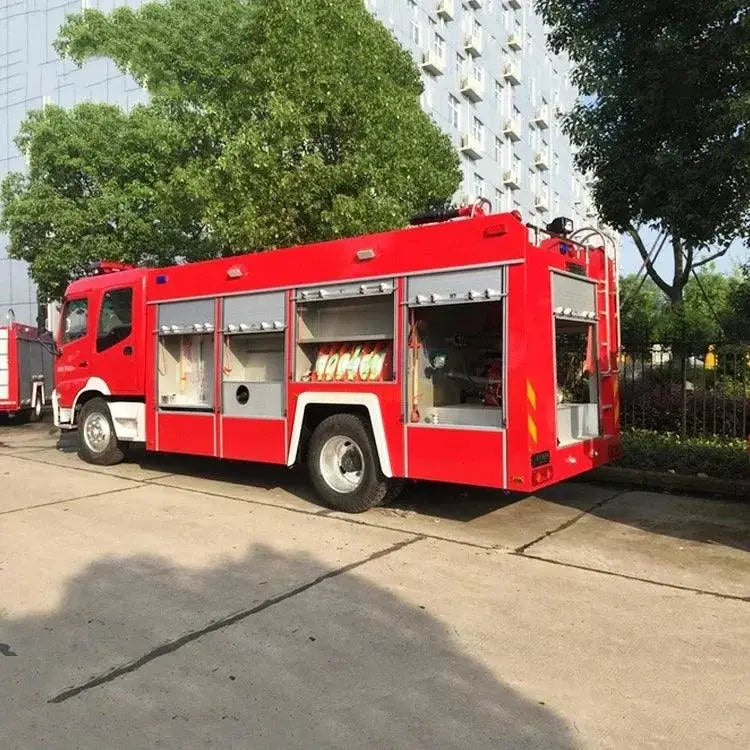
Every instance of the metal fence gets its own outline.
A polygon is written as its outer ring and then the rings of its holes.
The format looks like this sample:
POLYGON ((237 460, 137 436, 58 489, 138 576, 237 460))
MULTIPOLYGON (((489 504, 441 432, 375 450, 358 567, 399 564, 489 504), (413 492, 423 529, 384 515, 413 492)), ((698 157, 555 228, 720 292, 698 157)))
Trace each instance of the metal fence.
POLYGON ((657 343, 624 345, 621 354, 621 421, 623 428, 639 428, 676 433, 684 437, 711 436, 746 438, 750 433, 750 343, 724 343, 707 346, 673 346, 657 343))

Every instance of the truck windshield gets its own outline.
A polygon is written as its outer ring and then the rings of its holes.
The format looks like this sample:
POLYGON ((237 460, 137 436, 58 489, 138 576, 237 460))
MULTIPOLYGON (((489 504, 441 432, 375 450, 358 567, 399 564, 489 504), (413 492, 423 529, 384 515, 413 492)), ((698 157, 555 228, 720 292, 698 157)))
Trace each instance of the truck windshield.
POLYGON ((62 331, 61 342, 63 345, 75 340, 83 337, 87 335, 88 312, 88 301, 85 299, 74 299, 66 302, 65 308, 62 318, 62 331))

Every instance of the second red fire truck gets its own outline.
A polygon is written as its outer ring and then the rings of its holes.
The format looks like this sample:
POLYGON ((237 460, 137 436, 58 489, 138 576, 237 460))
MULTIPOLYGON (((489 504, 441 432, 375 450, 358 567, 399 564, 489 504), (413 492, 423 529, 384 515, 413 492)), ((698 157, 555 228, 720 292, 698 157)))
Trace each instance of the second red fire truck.
POLYGON ((614 263, 603 247, 589 248, 560 233, 535 243, 517 214, 486 215, 474 209, 427 217, 431 223, 391 232, 158 269, 128 268, 103 263, 99 274, 77 280, 67 289, 57 343, 54 422, 64 429, 78 428, 80 457, 95 464, 120 462, 129 443, 142 442, 148 450, 290 465, 305 461, 318 495, 332 507, 356 513, 394 498, 405 479, 436 480, 528 492, 603 464, 619 454, 617 282, 614 263))
POLYGON ((52 339, 51 335, 26 325, 12 321, 5 324, 0 324, 0 417, 11 417, 17 420, 39 419, 45 406, 49 404, 53 388, 53 372, 52 339))

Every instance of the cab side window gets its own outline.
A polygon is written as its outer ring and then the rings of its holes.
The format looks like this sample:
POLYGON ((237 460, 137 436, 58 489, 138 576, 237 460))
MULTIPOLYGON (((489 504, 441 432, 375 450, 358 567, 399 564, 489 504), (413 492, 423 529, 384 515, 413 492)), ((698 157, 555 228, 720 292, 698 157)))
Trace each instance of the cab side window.
POLYGON ((88 301, 85 299, 74 299, 68 301, 63 316, 62 341, 63 345, 86 336, 87 332, 88 312, 88 301))
POLYGON ((103 297, 99 319, 96 346, 97 352, 101 352, 112 347, 127 338, 132 333, 132 307, 133 293, 132 288, 126 288, 106 292, 103 297))

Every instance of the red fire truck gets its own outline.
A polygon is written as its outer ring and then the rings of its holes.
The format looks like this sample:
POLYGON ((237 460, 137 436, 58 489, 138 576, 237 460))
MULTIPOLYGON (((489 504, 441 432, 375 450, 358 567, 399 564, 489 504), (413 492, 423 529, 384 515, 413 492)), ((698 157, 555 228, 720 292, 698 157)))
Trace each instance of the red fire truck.
POLYGON ((40 417, 44 406, 49 403, 53 385, 52 338, 48 333, 40 333, 37 329, 16 322, 0 325, 0 416, 8 416, 24 419, 40 417))
POLYGON ((518 214, 485 215, 481 210, 462 209, 421 217, 408 229, 158 269, 128 268, 102 263, 101 273, 75 281, 66 292, 59 334, 54 401, 55 423, 64 429, 78 428, 79 456, 90 463, 112 464, 121 460, 129 443, 144 442, 147 450, 289 465, 305 461, 317 494, 334 508, 355 512, 392 500, 406 479, 434 480, 522 491, 534 490, 604 463, 619 454, 617 282, 614 263, 603 247, 589 248, 560 233, 535 243, 518 214))

